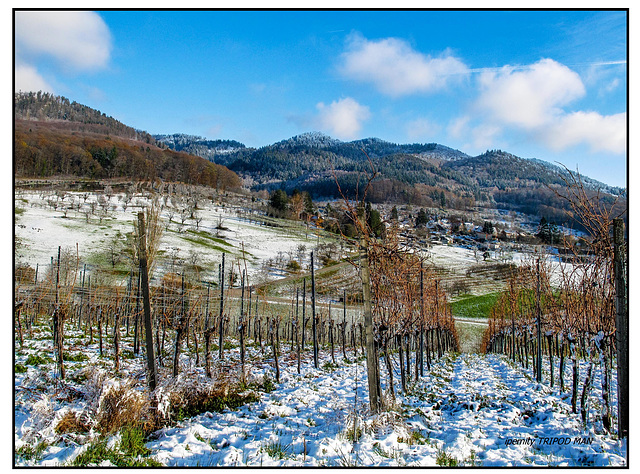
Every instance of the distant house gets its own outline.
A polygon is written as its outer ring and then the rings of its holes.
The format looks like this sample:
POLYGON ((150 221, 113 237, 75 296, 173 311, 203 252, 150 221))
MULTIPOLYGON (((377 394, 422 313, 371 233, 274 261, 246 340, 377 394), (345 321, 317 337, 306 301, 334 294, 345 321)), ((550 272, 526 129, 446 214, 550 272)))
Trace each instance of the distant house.
POLYGON ((494 229, 494 233, 488 233, 484 232, 484 228, 481 226, 476 226, 474 230, 476 237, 480 240, 490 240, 494 238, 495 234, 495 230, 494 229))
POLYGON ((506 229, 502 232, 504 232, 504 235, 507 240, 516 240, 519 234, 515 231, 508 229, 506 229))

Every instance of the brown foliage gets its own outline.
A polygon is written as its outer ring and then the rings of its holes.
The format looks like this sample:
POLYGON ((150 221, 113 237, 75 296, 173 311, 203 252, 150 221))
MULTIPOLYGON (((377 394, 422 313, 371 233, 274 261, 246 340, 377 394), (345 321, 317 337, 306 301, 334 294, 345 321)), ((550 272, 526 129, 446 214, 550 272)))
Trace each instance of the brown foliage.
POLYGON ((102 395, 99 402, 97 416, 97 430, 104 434, 114 433, 126 426, 139 426, 146 432, 150 432, 156 429, 156 423, 155 410, 152 409, 152 404, 147 395, 135 390, 128 384, 121 384, 107 389, 102 395))
POLYGON ((73 175, 96 179, 125 177, 145 181, 161 178, 162 180, 209 186, 223 191, 241 185, 241 179, 226 167, 211 162, 203 158, 167 149, 163 150, 153 145, 133 140, 96 134, 88 134, 56 129, 48 122, 38 122, 15 120, 14 160, 16 177, 47 177, 57 175, 73 175))
POLYGON ((57 424, 54 431, 58 434, 77 433, 85 433, 90 430, 90 426, 87 421, 82 419, 83 417, 77 413, 73 411, 67 411, 57 424))

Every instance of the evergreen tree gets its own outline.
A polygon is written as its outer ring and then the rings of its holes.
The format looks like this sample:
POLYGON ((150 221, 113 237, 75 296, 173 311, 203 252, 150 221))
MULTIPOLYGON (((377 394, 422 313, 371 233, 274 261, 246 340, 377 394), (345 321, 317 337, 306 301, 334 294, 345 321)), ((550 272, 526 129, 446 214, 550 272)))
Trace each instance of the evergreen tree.
POLYGON ((304 205, 305 205, 304 210, 305 213, 310 216, 314 214, 315 212, 315 207, 313 201, 309 192, 305 191, 304 193, 303 191, 304 205))
POLYGON ((494 227, 493 223, 489 221, 485 221, 483 227, 483 232, 488 235, 492 235, 494 231, 494 227))
POLYGON ((536 236, 546 244, 552 245, 555 243, 560 243, 562 236, 555 222, 550 222, 543 216, 541 219, 536 236))
POLYGON ((384 229, 384 225, 381 218, 380 212, 375 209, 373 209, 371 203, 367 201, 366 208, 366 213, 367 223, 373 234, 377 237, 382 237, 384 229))
POLYGON ((284 213, 287 209, 288 199, 287 193, 282 189, 278 189, 271 194, 270 201, 270 206, 276 211, 284 213))
POLYGON ((415 222, 415 226, 417 227, 421 227, 425 226, 428 222, 428 217, 426 212, 424 209, 420 209, 420 210, 417 215, 415 222))
POLYGON ((394 206, 391 211, 391 219, 395 221, 398 221, 399 217, 397 208, 398 207, 394 206))

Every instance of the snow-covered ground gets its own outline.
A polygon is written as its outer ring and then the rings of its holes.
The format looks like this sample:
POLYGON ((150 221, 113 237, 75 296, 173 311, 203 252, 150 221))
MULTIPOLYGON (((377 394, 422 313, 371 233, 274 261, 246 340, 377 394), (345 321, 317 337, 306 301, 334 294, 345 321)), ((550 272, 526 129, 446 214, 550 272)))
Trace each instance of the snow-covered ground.
MULTIPOLYGON (((312 228, 292 224, 286 228, 261 225, 249 219, 250 214, 237 211, 243 209, 202 201, 196 214, 203 218, 197 226, 195 220, 187 219, 183 226, 175 210, 171 213, 172 204, 170 200, 161 215, 163 232, 159 247, 167 257, 171 255, 182 261, 189 261, 193 253, 197 252, 198 264, 209 269, 211 278, 217 278, 218 266, 223 252, 227 253, 227 264, 241 261, 244 269, 245 259, 249 275, 255 275, 260 272, 265 261, 278 255, 299 255, 298 248, 304 245, 306 258, 319 242, 324 242, 312 228)), ((114 195, 109 199, 110 209, 100 220, 100 206, 96 205, 96 212, 87 218, 85 213, 101 195, 90 194, 86 202, 81 192, 69 192, 65 194, 65 205, 75 202, 80 204, 79 210, 73 209, 64 214, 60 207, 54 209, 47 203, 56 198, 54 193, 21 192, 16 196, 15 207, 20 210, 16 215, 15 234, 20 243, 16 253, 16 261, 45 268, 57 254, 58 247, 70 249, 74 256, 77 249, 81 262, 99 261, 98 255, 103 254, 101 260, 108 264, 105 257, 114 238, 123 244, 127 233, 133 233, 138 213, 149 201, 141 196, 134 197, 125 210, 120 195, 114 195)), ((171 270, 167 262, 160 270, 171 270)))
MULTIPOLYGON (((284 227, 266 226, 249 219, 251 215, 239 207, 224 206, 204 200, 200 202, 197 213, 202 219, 197 226, 193 219, 187 219, 182 226, 175 209, 180 207, 169 199, 161 214, 163 232, 160 244, 163 256, 155 275, 168 271, 179 271, 172 267, 171 260, 187 262, 193 258, 209 273, 201 279, 217 280, 217 270, 223 252, 227 253, 227 264, 240 262, 244 269, 245 260, 251 281, 280 278, 285 275, 271 269, 265 274, 265 263, 280 256, 286 259, 297 259, 304 269, 308 268, 310 251, 318 245, 333 240, 330 235, 287 220, 284 227), (221 225, 225 230, 217 229, 221 225)), ((109 210, 100 220, 101 208, 97 201, 105 196, 91 193, 86 200, 81 192, 67 192, 63 201, 65 206, 77 203, 65 215, 60 206, 55 210, 49 203, 57 199, 54 191, 42 192, 23 191, 18 193, 15 199, 16 216, 15 234, 19 244, 16 251, 16 262, 48 269, 52 257, 56 258, 59 245, 75 256, 77 251, 82 263, 109 267, 109 253, 114 246, 114 241, 124 245, 126 235, 133 232, 138 213, 149 200, 142 196, 134 196, 125 209, 123 195, 116 194, 109 198, 109 210), (87 218, 87 212, 93 203, 96 211, 87 218)), ((463 278, 467 269, 483 262, 482 256, 467 248, 445 245, 434 245, 426 253, 427 261, 450 272, 456 278, 463 278)), ((517 253, 512 253, 507 256, 510 261, 519 265, 530 257, 517 253)))
MULTIPOLYGON (((313 369, 312 353, 307 347, 299 375, 295 355, 283 342, 280 381, 271 392, 257 391, 260 400, 229 411, 206 413, 169 425, 151 434, 146 443, 151 458, 165 466, 434 466, 438 465, 491 466, 624 466, 627 446, 604 435, 598 418, 599 376, 595 380, 590 403, 590 423, 583 427, 579 414, 571 414, 569 395, 532 380, 530 373, 500 355, 447 354, 418 380, 410 383, 406 394, 398 394, 399 367, 395 366, 396 400, 392 402, 387 393, 388 411, 374 416, 368 412, 366 366, 362 357, 356 362, 349 351, 350 362, 343 362, 341 351, 336 351, 337 368, 326 351, 320 353, 319 369, 313 369)), ((89 355, 88 362, 67 362, 67 382, 55 378, 53 363, 32 368, 15 376, 15 447, 19 453, 29 452, 28 447, 44 446, 38 457, 16 456, 15 465, 69 466, 99 435, 94 429, 85 434, 57 434, 55 428, 68 410, 90 423, 95 421, 104 387, 117 385, 106 359, 99 359, 97 342, 83 347, 79 337, 73 349, 89 355), (102 372, 102 392, 96 391, 95 371, 102 372), (89 372, 95 375, 82 384, 79 374, 89 372)), ((276 378, 269 349, 263 357, 258 348, 252 346, 246 371, 250 382, 276 378)), ((144 357, 122 360, 121 380, 130 380, 133 391, 144 390, 144 357)), ((180 378, 171 380, 168 367, 163 372, 163 387, 204 380, 203 370, 184 356, 180 378)), ((48 340, 33 342, 15 358, 24 365, 27 355, 51 348, 48 340)), ((225 353, 226 372, 239 374, 238 348, 225 353)), ((382 387, 386 391, 388 381, 386 371, 381 363, 382 387)), ((117 450, 119 435, 111 436, 107 444, 117 450)), ((570 381, 570 367, 568 363, 566 380, 570 381)))

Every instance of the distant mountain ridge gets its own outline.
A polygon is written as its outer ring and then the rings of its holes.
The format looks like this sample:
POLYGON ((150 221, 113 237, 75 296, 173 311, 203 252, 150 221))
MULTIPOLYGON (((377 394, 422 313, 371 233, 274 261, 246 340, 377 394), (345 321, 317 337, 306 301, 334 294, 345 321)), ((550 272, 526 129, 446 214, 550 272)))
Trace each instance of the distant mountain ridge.
POLYGON ((199 136, 177 133, 170 135, 155 135, 153 136, 156 141, 164 144, 172 149, 189 153, 214 161, 216 155, 224 154, 233 152, 237 150, 246 148, 245 145, 234 140, 221 140, 223 139, 210 140, 199 136))
MULTIPOLYGON (((487 187, 497 186, 501 188, 515 186, 514 181, 563 185, 569 174, 566 169, 540 159, 526 159, 501 150, 491 150, 474 157, 438 143, 395 144, 378 138, 369 138, 344 142, 319 132, 308 132, 257 149, 249 148, 238 142, 226 140, 208 140, 198 137, 179 134, 167 136, 153 136, 160 142, 176 150, 185 150, 224 165, 250 179, 256 189, 278 186, 290 189, 295 185, 326 176, 329 171, 342 173, 370 171, 370 167, 364 165, 369 159, 376 162, 381 177, 399 180, 414 184, 424 178, 424 184, 433 185, 453 178, 468 186, 487 187), (389 157, 393 157, 409 168, 410 173, 392 169, 389 157)), ((622 189, 604 184, 594 179, 581 175, 582 180, 586 187, 616 195, 624 193, 622 189)))
MULTIPOLYGON (((272 191, 276 189, 308 191, 316 198, 362 197, 366 189, 367 199, 373 202, 392 202, 428 207, 468 209, 477 205, 509 209, 542 216, 560 222, 567 217, 568 204, 560 196, 575 173, 539 159, 525 159, 501 150, 490 150, 475 157, 437 143, 395 144, 375 137, 345 142, 319 132, 304 133, 260 148, 251 148, 235 140, 209 139, 188 134, 154 135, 129 127, 99 111, 47 93, 18 93, 14 98, 15 122, 14 163, 17 176, 49 176, 61 174, 95 177, 121 177, 129 175, 149 179, 158 178, 187 182, 224 183, 225 188, 237 186, 241 176, 244 187, 257 191, 272 191)), ((602 192, 608 200, 620 199, 621 205, 626 206, 626 190, 610 186, 585 176, 579 176, 585 188, 593 193, 602 192)))
MULTIPOLYGON (((245 185, 255 191, 264 190, 271 192, 276 189, 308 191, 315 197, 338 198, 344 196, 362 196, 366 187, 367 199, 373 202, 396 202, 422 206, 467 209, 478 204, 543 216, 552 221, 565 222, 570 211, 567 201, 558 196, 565 193, 567 183, 577 177, 591 193, 602 192, 610 202, 620 196, 622 205, 626 205, 626 190, 605 184, 552 163, 537 159, 525 159, 501 150, 488 150, 479 156, 470 156, 458 150, 436 143, 395 144, 375 137, 344 142, 319 132, 308 132, 259 148, 240 147, 222 152, 217 150, 201 152, 203 156, 227 167, 243 177, 245 185), (367 182, 375 169, 376 176, 367 188, 367 182)), ((206 142, 198 138, 193 145, 201 146, 206 142)), ((215 140, 215 147, 221 146, 215 140)))

